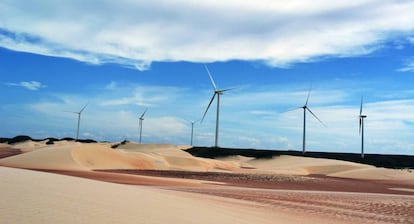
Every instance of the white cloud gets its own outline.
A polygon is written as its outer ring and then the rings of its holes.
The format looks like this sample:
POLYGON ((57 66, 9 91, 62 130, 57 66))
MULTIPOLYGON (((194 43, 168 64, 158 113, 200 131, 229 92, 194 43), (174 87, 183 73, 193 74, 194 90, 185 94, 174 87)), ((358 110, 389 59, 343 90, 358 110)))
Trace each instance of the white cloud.
POLYGON ((42 88, 48 87, 40 82, 36 81, 21 81, 23 82, 15 83, 6 83, 6 85, 13 86, 17 86, 22 87, 29 90, 36 91, 42 88))
POLYGON ((228 0, 224 1, 198 1, 188 0, 171 2, 162 0, 148 1, 131 1, 125 0, 115 1, 71 1, 62 6, 63 2, 47 1, 37 2, 18 0, 10 0, 0 2, 0 46, 18 51, 23 51, 46 55, 69 58, 94 64, 107 63, 117 63, 142 70, 148 68, 152 61, 181 61, 204 62, 233 60, 233 59, 262 61, 268 65, 286 67, 292 63, 312 61, 328 56, 340 57, 367 54, 381 47, 388 40, 414 31, 414 2, 410 1, 363 0, 332 3, 328 0, 307 1, 297 0, 286 2, 264 0, 252 2, 228 0))
POLYGON ((162 104, 176 100, 185 90, 184 88, 180 88, 165 86, 153 86, 131 85, 125 85, 121 87, 115 82, 111 82, 110 84, 105 87, 105 89, 110 90, 110 95, 101 100, 99 103, 102 106, 114 106, 131 105, 135 105, 145 107, 156 107, 162 104), (131 93, 126 96, 124 94, 128 92, 131 93))
POLYGON ((398 69, 398 71, 403 72, 414 72, 414 59, 410 59, 412 60, 407 60, 402 68, 398 69))

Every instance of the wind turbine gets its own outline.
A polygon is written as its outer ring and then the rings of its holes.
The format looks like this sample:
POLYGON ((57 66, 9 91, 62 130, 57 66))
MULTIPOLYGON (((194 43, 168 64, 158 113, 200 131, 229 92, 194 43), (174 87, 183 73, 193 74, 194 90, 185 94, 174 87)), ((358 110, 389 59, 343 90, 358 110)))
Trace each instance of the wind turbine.
POLYGON ((359 118, 359 133, 361 136, 361 158, 364 158, 364 120, 367 116, 362 114, 363 101, 363 97, 361 97, 360 111, 359 118))
POLYGON ((190 145, 193 146, 193 138, 194 128, 194 124, 200 121, 201 119, 194 121, 190 121, 191 123, 191 136, 190 145))
POLYGON ((306 111, 309 111, 313 117, 314 117, 323 125, 324 125, 322 121, 313 113, 307 105, 308 105, 308 103, 311 91, 311 87, 310 87, 307 98, 305 104, 301 107, 295 108, 298 109, 302 108, 303 110, 303 134, 302 151, 303 155, 306 151, 306 111))
POLYGON ((235 88, 223 89, 217 89, 217 87, 212 76, 211 75, 207 65, 205 65, 205 68, 210 78, 212 85, 214 89, 214 93, 206 109, 202 119, 201 118, 201 122, 203 121, 205 116, 213 101, 216 95, 217 95, 217 102, 216 121, 215 140, 215 147, 218 147, 218 143, 219 125, 219 118, 220 100, 220 95, 223 95, 224 92, 234 89, 235 88))
POLYGON ((139 142, 141 145, 142 139, 142 123, 144 119, 144 116, 147 110, 146 108, 145 110, 141 115, 139 118, 139 132, 140 130, 139 135, 139 142))
POLYGON ((77 129, 76 140, 80 139, 79 138, 79 133, 80 125, 81 115, 83 111, 88 105, 88 103, 78 112, 68 111, 66 112, 78 114, 78 120, 77 129))

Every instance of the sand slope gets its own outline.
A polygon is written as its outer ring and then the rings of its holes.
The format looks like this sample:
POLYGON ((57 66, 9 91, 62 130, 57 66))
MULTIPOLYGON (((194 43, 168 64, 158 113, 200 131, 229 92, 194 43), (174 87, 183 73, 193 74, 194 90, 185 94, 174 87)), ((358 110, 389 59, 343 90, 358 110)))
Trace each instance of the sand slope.
POLYGON ((28 152, 18 155, 1 159, 0 161, 0 165, 4 166, 21 168, 38 169, 45 169, 68 170, 81 170, 86 169, 81 166, 73 159, 72 154, 72 149, 75 147, 79 147, 82 143, 69 143, 61 145, 54 146, 43 146, 39 149, 33 149, 32 151, 28 152))
POLYGON ((387 180, 393 180, 408 181, 414 184, 414 172, 410 172, 407 170, 403 170, 380 168, 368 165, 351 162, 328 159, 311 158, 291 156, 281 156, 270 159, 258 159, 238 156, 234 157, 223 158, 224 161, 231 161, 239 163, 241 167, 249 168, 243 170, 243 172, 260 173, 286 174, 289 175, 325 175, 334 177, 338 177, 360 179, 387 180))
POLYGON ((238 163, 221 161, 194 157, 177 146, 169 145, 154 145, 126 144, 121 147, 115 149, 111 148, 109 144, 93 143, 86 144, 70 142, 64 144, 50 145, 41 144, 36 146, 28 142, 22 144, 27 152, 16 156, 0 159, 0 165, 12 167, 35 169, 74 170, 114 169, 170 170, 203 171, 213 171, 217 170, 224 171, 230 171, 238 169, 238 163))
POLYGON ((269 159, 258 159, 240 156, 235 156, 217 159, 210 159, 194 157, 183 149, 189 146, 179 146, 164 144, 146 144, 126 143, 113 150, 110 143, 91 143, 87 144, 63 141, 53 145, 29 141, 12 146, 16 148, 21 146, 26 153, 0 159, 0 165, 11 167, 38 169, 73 170, 122 169, 157 170, 208 171, 279 174, 292 175, 309 175, 313 174, 337 177, 364 179, 391 180, 402 180, 414 183, 414 173, 406 170, 398 170, 372 167, 373 166, 338 160, 288 156, 280 156, 269 159))
POLYGON ((0 174, 2 178, 0 208, 1 222, 6 223, 105 223, 179 223, 183 224, 190 223, 208 224, 215 223, 227 224, 232 223, 284 223, 288 224, 301 223, 312 223, 301 220, 299 217, 286 215, 281 212, 273 212, 255 207, 255 204, 245 201, 203 195, 150 188, 115 184, 47 173, 9 168, 0 167, 0 174))
POLYGON ((254 172, 261 172, 281 174, 306 175, 313 174, 319 174, 328 175, 339 172, 352 170, 372 167, 372 166, 361 164, 344 161, 325 159, 312 158, 292 156, 287 156, 283 155, 269 159, 258 159, 246 157, 235 157, 224 159, 227 161, 236 161, 244 164, 241 166, 250 168, 254 172))
MULTIPOLYGON (((368 179, 393 180, 386 182, 403 184, 384 184, 388 191, 412 192, 414 183, 414 173, 407 170, 392 170, 343 161, 289 156, 281 156, 270 159, 260 159, 238 156, 223 158, 214 160, 194 157, 179 146, 167 145, 144 145, 129 143, 113 149, 109 143, 92 143, 61 142, 53 145, 25 143, 20 144, 25 153, 0 159, 0 175, 2 179, 0 186, 0 223, 153 223, 277 223, 296 224, 294 223, 414 223, 411 213, 413 206, 413 197, 406 195, 401 196, 382 194, 365 194, 373 192, 370 184, 362 194, 344 193, 342 189, 334 193, 321 190, 321 184, 343 183, 355 185, 368 179), (286 179, 275 183, 272 179, 265 179, 276 185, 286 184, 281 190, 227 186, 224 182, 212 182, 208 179, 191 180, 135 175, 136 169, 141 170, 213 171, 246 173, 247 174, 221 173, 208 173, 222 178, 245 174, 251 184, 253 176, 267 178, 268 174, 284 174, 273 177, 286 179), (78 175, 82 177, 125 184, 117 184, 48 173, 4 167, 3 166, 46 170, 68 175, 78 175), (317 174, 335 177, 358 178, 363 180, 341 179, 337 178, 293 176, 317 174), (312 186, 311 191, 290 191, 296 184, 312 186), (133 186, 128 184, 135 184, 142 185, 148 184, 153 187, 133 186), (298 180, 292 185, 292 178, 298 180), (108 171, 90 171, 99 169, 108 171)), ((267 184, 258 179, 262 187, 267 184)), ((175 173, 171 172, 156 171, 160 173, 175 173)), ((372 185, 375 189, 379 185, 372 185)))

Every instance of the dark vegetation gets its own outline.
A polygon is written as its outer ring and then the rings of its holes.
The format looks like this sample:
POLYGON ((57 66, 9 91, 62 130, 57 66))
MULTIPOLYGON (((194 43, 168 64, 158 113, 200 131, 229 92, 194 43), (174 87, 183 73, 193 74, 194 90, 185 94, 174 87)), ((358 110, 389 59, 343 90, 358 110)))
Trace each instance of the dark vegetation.
POLYGON ((208 158, 216 158, 241 155, 239 156, 253 157, 259 159, 266 159, 284 155, 309 157, 314 158, 318 158, 333 159, 354 162, 371 165, 379 167, 402 169, 407 168, 414 168, 414 156, 404 155, 395 155, 373 154, 365 154, 364 158, 361 158, 361 155, 356 153, 345 153, 323 152, 307 152, 303 155, 301 151, 268 150, 244 149, 223 148, 207 147, 195 147, 185 150, 194 156, 208 158))
POLYGON ((90 139, 78 139, 78 140, 71 138, 64 138, 60 139, 49 137, 50 138, 40 139, 34 139, 28 136, 22 135, 11 138, 0 138, 0 143, 14 144, 17 143, 24 142, 30 140, 36 142, 44 141, 47 140, 46 144, 54 144, 55 141, 64 141, 62 140, 70 141, 74 141, 84 143, 96 143, 97 141, 90 139))
POLYGON ((122 145, 123 145, 130 142, 131 141, 125 140, 121 142, 113 145, 112 144, 111 148, 115 149, 122 145))

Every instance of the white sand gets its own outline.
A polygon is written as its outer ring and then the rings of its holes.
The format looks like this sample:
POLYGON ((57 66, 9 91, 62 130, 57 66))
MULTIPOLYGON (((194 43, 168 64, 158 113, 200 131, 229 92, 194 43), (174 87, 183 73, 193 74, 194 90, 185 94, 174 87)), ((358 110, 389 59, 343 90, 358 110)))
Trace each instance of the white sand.
POLYGON ((245 167, 246 166, 251 169, 252 172, 261 172, 281 174, 306 175, 313 174, 322 174, 327 175, 339 172, 358 169, 367 168, 372 166, 361 164, 343 161, 327 159, 323 159, 302 157, 282 155, 282 156, 275 157, 270 159, 257 159, 245 157, 237 157, 232 161, 241 161, 245 167))
POLYGON ((282 155, 284 156, 275 157, 271 159, 258 159, 243 157, 234 157, 223 159, 227 161, 239 162, 241 167, 248 167, 241 172, 264 173, 284 174, 291 175, 303 175, 318 174, 336 177, 359 179, 380 180, 392 180, 405 181, 412 184, 414 183, 414 172, 410 172, 407 170, 389 169, 385 168, 379 168, 369 165, 337 160, 289 156, 282 155))
POLYGON ((11 167, 38 169, 77 170, 110 169, 137 169, 203 171, 237 172, 250 173, 268 173, 292 175, 300 175, 319 174, 336 177, 366 179, 414 181, 414 171, 388 169, 350 162, 335 160, 288 156, 281 156, 270 159, 257 159, 239 156, 228 157, 215 160, 195 157, 183 150, 187 147, 164 144, 143 144, 129 143, 120 146, 116 149, 112 149, 110 143, 92 143, 86 144, 62 141, 52 145, 28 141, 14 146, 24 147, 26 153, 6 158, 0 160, 0 165, 11 167))
MULTIPOLYGON (((319 212, 321 205, 316 206, 311 203, 302 204, 297 201, 301 196, 290 201, 269 200, 270 206, 249 201, 165 190, 154 187, 131 186, 97 181, 61 175, 4 167, 0 167, 0 198, 0 223, 150 223, 218 223, 222 224, 233 223, 283 223, 287 224, 304 223, 333 223, 324 215, 326 211, 319 212), (298 209, 312 212, 298 214, 298 209)), ((86 144, 71 142, 62 142, 52 145, 34 143, 30 141, 13 147, 22 147, 26 153, 1 159, 0 165, 4 166, 37 169, 76 170, 111 169, 146 169, 200 171, 216 171, 254 173, 272 173, 293 175, 325 174, 329 176, 367 179, 396 180, 414 184, 414 172, 381 168, 355 163, 335 160, 285 156, 276 157, 272 159, 257 159, 238 156, 215 160, 194 157, 177 146, 169 145, 142 145, 129 143, 117 149, 110 148, 110 144, 86 144)), ((351 223, 356 223, 349 211, 339 206, 351 199, 359 198, 354 194, 346 193, 342 202, 328 202, 340 207, 334 210, 329 203, 324 209, 336 215, 345 217, 351 223)), ((185 181, 170 178, 148 177, 135 177, 155 181, 163 182, 185 181)), ((186 180, 182 185, 186 187, 196 185, 202 189, 204 181, 186 180)), ((254 190, 259 195, 272 195, 272 190, 254 190)), ((412 192, 412 188, 396 188, 392 190, 403 192, 412 192)), ((245 197, 246 189, 240 188, 239 198, 245 197)), ((398 199, 396 203, 405 203, 403 207, 412 202, 398 199)), ((400 210, 396 209, 391 215, 398 218, 400 210)), ((225 187, 230 193, 238 188, 225 187)), ((372 205, 378 204, 382 199, 375 200, 372 205)), ((324 204, 326 197, 322 194, 321 199, 324 204)), ((379 207, 372 210, 382 210, 380 202, 379 207)), ((282 196, 290 194, 287 190, 282 196)), ((395 203, 393 198, 390 203, 395 203)), ((369 214, 365 221, 369 220, 369 214)))
POLYGON ((254 203, 236 200, 196 194, 163 190, 152 188, 122 185, 96 181, 54 174, 0 167, 0 174, 2 181, 0 188, 1 195, 0 206, 1 223, 71 223, 155 223, 178 223, 182 224, 191 223, 205 224, 216 223, 224 224, 231 223, 284 223, 288 224, 299 223, 312 223, 317 220, 305 220, 298 217, 256 207, 254 203))
POLYGON ((82 143, 70 143, 66 144, 49 146, 43 146, 39 149, 34 147, 32 151, 11 157, 7 157, 0 160, 0 165, 11 167, 25 168, 36 169, 45 169, 68 170, 83 170, 84 168, 77 163, 72 157, 72 149, 75 147, 79 147, 82 143))
POLYGON ((193 157, 192 155, 184 151, 179 147, 171 145, 150 145, 128 144, 116 149, 111 149, 110 144, 92 143, 86 144, 70 142, 53 145, 44 145, 42 144, 37 147, 29 142, 25 142, 27 152, 16 156, 0 159, 0 165, 11 167, 38 169, 71 170, 115 169, 174 170, 199 171, 231 171, 240 168, 238 163, 193 157))
POLYGON ((414 184, 414 172, 409 172, 408 170, 396 169, 391 169, 371 167, 367 167, 369 168, 364 168, 344 171, 331 174, 330 176, 349 178, 362 179, 388 180, 392 180, 405 181, 409 183, 414 184))

